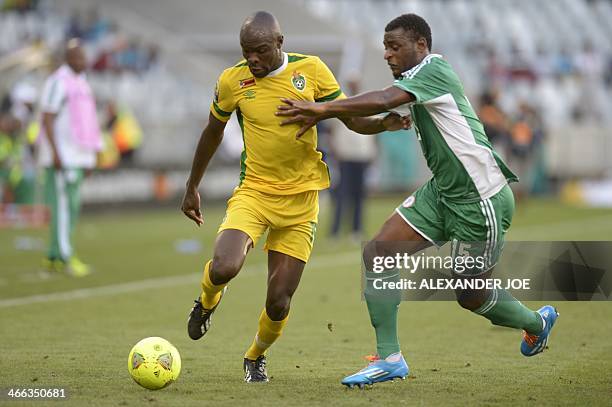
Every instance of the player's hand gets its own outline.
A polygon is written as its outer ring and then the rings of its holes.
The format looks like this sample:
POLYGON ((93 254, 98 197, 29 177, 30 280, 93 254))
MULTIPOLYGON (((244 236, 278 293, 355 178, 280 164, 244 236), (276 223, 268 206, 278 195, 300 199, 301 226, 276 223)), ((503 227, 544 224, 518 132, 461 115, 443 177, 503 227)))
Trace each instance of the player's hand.
POLYGON ((58 153, 54 150, 52 153, 53 163, 55 170, 61 170, 62 168, 62 163, 58 153))
POLYGON ((204 222, 200 209, 200 197, 199 193, 197 189, 187 188, 183 200, 181 207, 182 212, 189 218, 195 222, 199 226, 203 224, 204 222))
POLYGON ((384 128, 388 131, 395 131, 405 129, 409 129, 412 125, 412 121, 410 116, 400 116, 395 113, 391 113, 385 116, 383 120, 383 124, 384 128))
POLYGON ((280 100, 285 104, 279 106, 276 115, 279 116, 290 117, 281 122, 281 125, 296 124, 302 124, 295 138, 300 138, 305 132, 316 124, 316 123, 324 118, 325 110, 322 104, 304 101, 293 100, 284 98, 280 100))

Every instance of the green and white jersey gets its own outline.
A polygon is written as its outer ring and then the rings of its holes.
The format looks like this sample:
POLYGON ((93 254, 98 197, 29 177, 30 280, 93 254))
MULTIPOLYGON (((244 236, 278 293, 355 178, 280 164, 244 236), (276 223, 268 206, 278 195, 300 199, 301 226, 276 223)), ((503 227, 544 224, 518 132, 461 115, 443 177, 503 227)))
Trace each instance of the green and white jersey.
POLYGON ((413 123, 427 163, 433 175, 442 199, 454 202, 473 202, 490 198, 497 193, 509 182, 519 181, 517 177, 512 173, 493 149, 484 131, 483 126, 465 95, 463 87, 457 75, 447 61, 437 54, 430 54, 416 66, 402 74, 402 78, 395 81, 394 86, 413 94, 416 101, 391 110, 401 115, 411 114, 413 123))

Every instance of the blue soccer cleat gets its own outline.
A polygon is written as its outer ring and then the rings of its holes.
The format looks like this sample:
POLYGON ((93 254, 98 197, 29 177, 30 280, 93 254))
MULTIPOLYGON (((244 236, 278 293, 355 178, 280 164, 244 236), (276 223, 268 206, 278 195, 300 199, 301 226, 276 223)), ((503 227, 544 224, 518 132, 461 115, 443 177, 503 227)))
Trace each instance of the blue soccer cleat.
POLYGON ((405 379, 409 372, 409 368, 401 353, 397 352, 388 356, 386 359, 380 359, 376 356, 368 357, 369 363, 367 367, 352 375, 346 377, 340 382, 352 389, 355 385, 363 389, 366 384, 371 384, 393 380, 397 378, 405 379))
POLYGON ((538 335, 531 335, 524 331, 523 334, 523 339, 521 343, 521 353, 525 356, 529 357, 541 353, 546 347, 550 333, 559 315, 559 314, 553 306, 547 305, 538 310, 538 312, 542 318, 544 325, 543 331, 538 335))

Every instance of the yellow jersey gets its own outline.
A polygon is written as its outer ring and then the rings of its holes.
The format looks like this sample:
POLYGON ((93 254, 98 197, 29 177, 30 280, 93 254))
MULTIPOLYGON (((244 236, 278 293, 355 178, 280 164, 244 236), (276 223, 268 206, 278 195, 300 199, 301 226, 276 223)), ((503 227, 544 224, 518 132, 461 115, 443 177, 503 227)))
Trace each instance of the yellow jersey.
POLYGON ((241 158, 240 186, 271 194, 282 195, 296 194, 301 192, 328 188, 330 183, 328 168, 322 159, 322 153, 317 150, 317 133, 314 127, 310 129, 298 140, 295 136, 300 126, 296 124, 281 126, 281 121, 285 118, 274 115, 283 98, 312 101, 330 101, 344 96, 332 72, 318 57, 291 53, 283 53, 284 60, 281 66, 262 78, 254 78, 244 60, 236 65, 223 71, 218 80, 210 110, 217 119, 226 122, 235 110, 242 131, 244 147, 241 158))

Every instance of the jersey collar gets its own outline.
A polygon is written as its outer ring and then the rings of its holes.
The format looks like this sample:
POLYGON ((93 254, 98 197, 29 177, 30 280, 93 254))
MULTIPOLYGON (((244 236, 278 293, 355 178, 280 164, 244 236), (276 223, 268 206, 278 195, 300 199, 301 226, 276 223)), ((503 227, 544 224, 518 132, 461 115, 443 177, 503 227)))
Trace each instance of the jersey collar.
POLYGON ((403 78, 407 77, 413 73, 414 73, 418 72, 421 68, 422 67, 427 64, 434 58, 443 58, 443 56, 439 54, 430 53, 418 64, 404 72, 400 73, 403 78))
POLYGON ((78 73, 77 73, 67 64, 62 64, 58 70, 61 74, 77 77, 77 78, 86 76, 84 72, 78 73))
POLYGON ((276 69, 267 74, 266 77, 272 77, 277 75, 281 73, 287 67, 288 63, 288 57, 287 53, 283 52, 283 63, 276 69))

